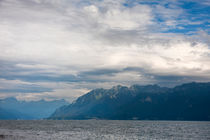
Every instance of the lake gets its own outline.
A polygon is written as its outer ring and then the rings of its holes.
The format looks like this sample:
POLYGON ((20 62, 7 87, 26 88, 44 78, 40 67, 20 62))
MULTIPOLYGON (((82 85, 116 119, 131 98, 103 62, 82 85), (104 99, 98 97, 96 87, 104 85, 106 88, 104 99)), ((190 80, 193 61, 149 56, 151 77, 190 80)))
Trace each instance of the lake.
POLYGON ((139 139, 144 140, 155 140, 159 139, 164 140, 172 139, 177 140, 210 140, 210 122, 184 121, 134 121, 112 120, 0 120, 0 140, 81 140, 79 139, 88 140, 92 139, 101 140, 131 140, 135 140, 139 139))

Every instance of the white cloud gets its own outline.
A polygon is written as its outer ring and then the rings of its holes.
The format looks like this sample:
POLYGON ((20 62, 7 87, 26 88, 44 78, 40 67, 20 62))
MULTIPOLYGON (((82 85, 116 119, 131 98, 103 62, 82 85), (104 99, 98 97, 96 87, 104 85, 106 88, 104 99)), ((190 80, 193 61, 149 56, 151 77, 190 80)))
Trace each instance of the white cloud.
MULTIPOLYGON (((68 1, 64 0, 36 0, 24 1, 18 0, 14 1, 8 0, 4 0, 0 2, 0 60, 15 63, 8 71, 7 64, 4 63, 2 69, 7 76, 13 74, 24 76, 31 75, 35 76, 41 74, 47 76, 51 76, 58 77, 64 75, 73 75, 81 80, 76 82, 54 81, 44 83, 39 81, 28 82, 31 84, 36 84, 53 90, 41 93, 15 94, 20 98, 31 99, 46 98, 77 97, 86 92, 92 88, 103 87, 110 87, 111 85, 122 84, 127 85, 135 83, 152 83, 157 82, 152 75, 199 76, 202 80, 202 77, 210 77, 209 73, 210 69, 210 52, 208 34, 202 32, 201 35, 207 37, 203 40, 194 40, 188 36, 169 33, 158 33, 159 28, 175 28, 179 24, 176 18, 183 14, 184 10, 173 8, 166 8, 161 5, 155 7, 138 4, 128 7, 123 6, 124 0, 110 1, 92 1, 88 2, 72 0, 68 1), (104 74, 98 75, 84 75, 80 77, 82 72, 98 70, 101 69, 115 69, 119 71, 109 75, 104 74), (164 25, 157 23, 155 18, 156 14, 165 19, 164 25), (128 67, 143 68, 144 72, 136 70, 130 71, 122 71, 128 67), (13 67, 18 71, 12 71, 13 67)), ((2 81, 4 89, 9 81, 2 81)), ((13 85, 14 81, 11 80, 9 85, 13 85)), ((0 93, 2 97, 7 94, 0 93)), ((23 84, 22 81, 15 85, 23 84)))

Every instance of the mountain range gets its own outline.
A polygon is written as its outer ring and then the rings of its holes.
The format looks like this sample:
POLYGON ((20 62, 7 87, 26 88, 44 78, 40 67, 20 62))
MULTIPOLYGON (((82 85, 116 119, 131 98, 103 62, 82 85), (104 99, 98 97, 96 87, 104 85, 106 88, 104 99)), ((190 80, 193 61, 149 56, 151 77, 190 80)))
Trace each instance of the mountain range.
POLYGON ((64 100, 44 101, 46 100, 32 101, 19 101, 15 98, 11 97, 12 98, 1 99, 0 102, 0 119, 43 119, 48 117, 58 108, 64 105, 70 104, 64 100))
POLYGON ((95 89, 80 97, 70 105, 66 105, 59 108, 48 118, 51 119, 96 119, 129 120, 133 119, 142 120, 193 120, 210 121, 210 83, 199 83, 193 82, 180 85, 173 88, 161 87, 157 85, 147 85, 143 86, 139 85, 133 85, 129 87, 119 85, 115 86, 110 89, 95 89))

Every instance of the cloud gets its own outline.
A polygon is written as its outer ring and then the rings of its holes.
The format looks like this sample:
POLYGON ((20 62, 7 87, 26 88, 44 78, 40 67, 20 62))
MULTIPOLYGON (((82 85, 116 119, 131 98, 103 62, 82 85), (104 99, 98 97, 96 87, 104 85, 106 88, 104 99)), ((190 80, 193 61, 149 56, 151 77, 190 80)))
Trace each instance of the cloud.
POLYGON ((26 82, 19 80, 12 80, 0 79, 0 91, 1 95, 0 93, 0 98, 10 97, 11 96, 15 96, 32 93, 34 94, 48 92, 52 92, 52 89, 50 88, 45 87, 40 85, 36 83, 36 84, 28 82, 26 82))
POLYGON ((141 5, 137 5, 131 8, 128 8, 122 5, 106 5, 102 7, 100 7, 101 9, 100 11, 99 8, 94 5, 90 5, 83 8, 90 14, 91 18, 96 19, 97 24, 99 24, 105 28, 111 29, 126 30, 135 30, 135 29, 139 30, 143 30, 150 24, 152 24, 151 8, 149 6, 141 5))
MULTIPOLYGON (((0 3, 0 37, 0 72, 1 84, 0 97, 15 96, 21 99, 32 99, 47 98, 51 99, 58 98, 75 98, 94 88, 102 87, 107 88, 119 84, 127 85, 134 84, 153 84, 157 83, 162 85, 169 86, 179 84, 188 81, 208 81, 210 78, 210 58, 209 35, 208 29, 204 25, 207 19, 204 15, 198 20, 199 14, 193 16, 192 11, 187 10, 186 2, 182 1, 171 1, 167 0, 159 2, 155 1, 148 2, 143 0, 139 1, 110 0, 94 1, 76 0, 2 0, 0 3), (191 25, 195 26, 196 28, 192 29, 191 25)), ((202 7, 208 7, 208 0, 199 4, 194 1, 190 1, 196 3, 199 10, 202 7)))

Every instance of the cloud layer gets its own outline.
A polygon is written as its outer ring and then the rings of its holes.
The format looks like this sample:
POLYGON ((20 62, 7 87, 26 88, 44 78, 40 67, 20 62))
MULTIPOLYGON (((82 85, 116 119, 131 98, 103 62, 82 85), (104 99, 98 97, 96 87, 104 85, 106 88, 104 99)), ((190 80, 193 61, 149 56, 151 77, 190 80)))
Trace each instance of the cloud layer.
POLYGON ((133 1, 115 0, 117 1, 105 0, 100 1, 72 0, 2 0, 0 3, 0 73, 0 97, 16 96, 20 99, 31 100, 43 98, 48 99, 64 98, 71 100, 83 94, 91 89, 101 87, 107 88, 114 85, 121 84, 125 85, 136 84, 159 84, 165 86, 173 86, 184 82, 197 81, 210 81, 210 59, 209 14, 205 11, 210 8, 209 0, 198 2, 193 0, 186 2, 181 0, 154 2, 141 0, 133 1))

